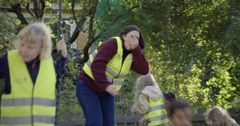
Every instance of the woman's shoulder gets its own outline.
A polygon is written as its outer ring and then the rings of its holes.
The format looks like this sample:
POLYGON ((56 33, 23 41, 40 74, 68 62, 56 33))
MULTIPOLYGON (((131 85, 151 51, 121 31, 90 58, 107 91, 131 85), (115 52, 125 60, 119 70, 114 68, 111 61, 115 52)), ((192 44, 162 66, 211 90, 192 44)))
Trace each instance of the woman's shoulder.
POLYGON ((113 37, 111 38, 110 38, 104 41, 104 43, 107 43, 114 44, 112 43, 116 44, 117 40, 113 37))
POLYGON ((104 49, 110 50, 108 49, 113 50, 117 50, 117 44, 115 39, 114 38, 110 38, 110 39, 105 40, 101 46, 98 48, 101 49, 106 50, 104 49))

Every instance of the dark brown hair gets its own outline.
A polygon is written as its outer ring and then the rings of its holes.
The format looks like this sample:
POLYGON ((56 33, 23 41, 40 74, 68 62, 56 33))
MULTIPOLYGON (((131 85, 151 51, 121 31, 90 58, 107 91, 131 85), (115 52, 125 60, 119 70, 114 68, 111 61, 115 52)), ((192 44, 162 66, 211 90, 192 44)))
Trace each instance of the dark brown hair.
POLYGON ((169 111, 169 115, 172 116, 175 112, 177 110, 183 110, 187 108, 190 108, 191 110, 191 108, 190 104, 186 101, 182 99, 178 99, 174 100, 171 106, 169 111))
POLYGON ((144 44, 144 40, 140 30, 136 25, 132 25, 125 27, 123 31, 120 33, 120 37, 124 37, 122 36, 125 35, 132 31, 138 31, 140 36, 139 37, 139 44, 142 49, 144 49, 145 45, 144 44))

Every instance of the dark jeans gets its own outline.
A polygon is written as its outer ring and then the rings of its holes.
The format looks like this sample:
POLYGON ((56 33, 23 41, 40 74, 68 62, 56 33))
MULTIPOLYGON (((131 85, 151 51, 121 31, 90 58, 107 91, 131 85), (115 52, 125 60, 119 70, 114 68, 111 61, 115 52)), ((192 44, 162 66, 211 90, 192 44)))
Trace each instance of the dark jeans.
POLYGON ((85 116, 86 120, 85 126, 114 126, 114 97, 111 95, 107 93, 97 93, 90 88, 86 83, 81 80, 78 79, 77 82, 77 97, 79 101, 85 116))

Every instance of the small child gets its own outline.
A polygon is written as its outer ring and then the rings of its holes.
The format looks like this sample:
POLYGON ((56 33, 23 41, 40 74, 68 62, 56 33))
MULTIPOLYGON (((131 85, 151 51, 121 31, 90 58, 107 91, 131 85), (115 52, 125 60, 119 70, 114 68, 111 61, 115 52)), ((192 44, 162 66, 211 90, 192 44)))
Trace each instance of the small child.
POLYGON ((176 97, 174 93, 170 92, 165 92, 167 93, 163 93, 165 100, 165 107, 167 111, 168 115, 169 114, 169 110, 172 104, 176 99, 176 97))
POLYGON ((185 101, 180 99, 176 99, 172 104, 169 110, 169 117, 172 123, 171 126, 192 126, 191 123, 192 117, 192 113, 191 106, 185 101))
POLYGON ((144 125, 144 122, 146 122, 148 126, 168 126, 169 122, 169 121, 166 110, 165 109, 164 103, 164 99, 163 95, 156 82, 152 74, 148 74, 139 77, 136 82, 136 89, 134 100, 134 104, 131 110, 133 111, 131 112, 137 112, 141 114, 144 114, 144 118, 141 119, 139 123, 140 125, 144 125))
POLYGON ((228 110, 226 110, 223 108, 219 106, 214 106, 216 107, 213 107, 207 110, 206 115, 206 121, 209 126, 239 126, 233 118, 231 118, 227 111, 228 110))

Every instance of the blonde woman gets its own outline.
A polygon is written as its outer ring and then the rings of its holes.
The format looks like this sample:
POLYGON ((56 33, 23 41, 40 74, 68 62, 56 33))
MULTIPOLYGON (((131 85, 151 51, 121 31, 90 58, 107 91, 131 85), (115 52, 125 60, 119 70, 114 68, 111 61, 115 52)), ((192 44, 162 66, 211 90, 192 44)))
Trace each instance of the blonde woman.
POLYGON ((216 107, 213 107, 207 110, 206 115, 206 121, 208 125, 213 126, 239 126, 233 118, 231 118, 227 111, 228 110, 226 110, 223 108, 219 106, 214 106, 216 107))
POLYGON ((57 49, 61 51, 62 57, 55 65, 51 55, 52 50, 51 29, 43 23, 34 23, 26 26, 18 33, 17 38, 17 49, 10 51, 6 54, 0 57, 0 78, 5 80, 5 86, 4 93, 1 98, 0 121, 0 125, 6 125, 10 126, 17 125, 34 125, 49 126, 53 126, 55 121, 55 110, 56 112, 55 101, 56 77, 57 74, 61 73, 65 70, 64 67, 66 63, 67 51, 65 43, 61 41, 57 43, 57 49), (61 67, 63 71, 59 71, 55 66, 61 67), (63 65, 58 65, 61 63, 63 65))
POLYGON ((139 122, 140 125, 142 126, 144 125, 144 121, 148 126, 168 126, 170 122, 168 118, 167 113, 165 109, 164 102, 164 97, 155 80, 152 74, 146 74, 148 75, 143 75, 138 78, 136 82, 136 87, 135 89, 136 91, 134 99, 134 104, 131 110, 133 112, 137 112, 141 114, 144 114, 144 118, 142 118, 139 122))

